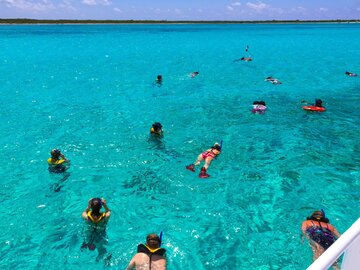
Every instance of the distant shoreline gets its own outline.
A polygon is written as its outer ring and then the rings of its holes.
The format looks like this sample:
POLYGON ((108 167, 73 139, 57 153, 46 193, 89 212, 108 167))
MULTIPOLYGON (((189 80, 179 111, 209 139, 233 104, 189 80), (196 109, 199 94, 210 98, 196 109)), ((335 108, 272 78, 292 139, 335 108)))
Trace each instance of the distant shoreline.
POLYGON ((254 21, 222 21, 218 20, 210 21, 178 21, 156 20, 49 20, 27 19, 20 19, 0 19, 0 24, 4 24, 8 25, 15 24, 295 24, 318 23, 349 23, 347 24, 356 23, 360 23, 360 20, 276 20, 254 21))

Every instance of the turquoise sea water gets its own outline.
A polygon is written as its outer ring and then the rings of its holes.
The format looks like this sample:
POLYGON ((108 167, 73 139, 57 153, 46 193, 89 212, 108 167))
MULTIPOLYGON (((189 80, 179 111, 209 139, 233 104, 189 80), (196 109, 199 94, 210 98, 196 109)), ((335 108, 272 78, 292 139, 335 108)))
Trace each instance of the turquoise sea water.
POLYGON ((110 268, 124 269, 136 250, 136 246, 151 232, 164 232, 163 246, 167 249, 168 269, 305 269, 311 262, 311 249, 299 239, 301 222, 316 209, 324 208, 331 222, 343 233, 359 216, 360 179, 359 170, 360 77, 346 77, 344 71, 360 73, 360 24, 290 24, 285 25, 7 25, 0 26, 0 159, 0 191, 2 202, 0 261, 5 269, 103 269, 103 261, 96 261, 97 251, 80 251, 84 228, 81 214, 91 197, 105 197, 112 212, 107 231, 110 268), (223 139, 223 153, 209 168, 210 179, 201 179, 185 168, 203 150, 223 139), (73 163, 67 174, 54 176, 47 171, 47 161, 51 148, 59 147, 73 163), (303 112, 301 100, 312 101, 320 97, 328 111, 321 113, 303 112), (149 129, 154 121, 162 122, 166 133, 161 141, 149 137, 149 129), (254 100, 265 100, 269 110, 263 115, 254 115, 248 109, 254 100), (232 62, 245 55, 246 44, 254 60, 250 62, 232 62), (273 85, 263 80, 271 75, 282 81, 283 85, 273 85), (163 86, 154 86, 153 82, 158 74, 163 74, 163 86), (187 75, 197 70, 201 74, 193 79, 187 75))

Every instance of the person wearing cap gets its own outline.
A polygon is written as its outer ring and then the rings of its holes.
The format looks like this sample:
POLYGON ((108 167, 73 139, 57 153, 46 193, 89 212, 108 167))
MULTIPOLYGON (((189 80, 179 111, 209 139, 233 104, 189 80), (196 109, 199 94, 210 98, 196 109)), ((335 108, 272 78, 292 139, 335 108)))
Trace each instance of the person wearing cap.
POLYGON ((150 133, 154 135, 162 136, 163 135, 162 124, 159 122, 155 122, 150 129, 150 133))
POLYGON ((59 149, 52 149, 50 153, 51 157, 46 161, 48 161, 49 171, 51 172, 58 173, 65 172, 69 167, 70 161, 66 159, 66 157, 61 152, 59 149))
POLYGON ((191 170, 189 171, 195 172, 195 166, 200 165, 201 161, 205 162, 203 167, 201 169, 199 176, 201 178, 207 178, 211 175, 207 174, 207 170, 209 167, 213 159, 218 156, 221 152, 221 147, 219 143, 215 143, 211 148, 203 152, 198 156, 196 161, 192 164, 186 166, 186 169, 191 170))
POLYGON ((91 198, 88 202, 88 207, 82 212, 82 217, 86 222, 88 230, 85 236, 86 240, 81 247, 82 249, 87 248, 92 251, 98 248, 99 256, 103 256, 106 252, 105 246, 107 242, 106 231, 106 226, 108 221, 110 217, 111 212, 108 207, 105 199, 95 198, 91 198), (102 206, 105 210, 105 212, 100 212, 102 206))
MULTIPOLYGON (((322 209, 321 211, 318 210, 313 212, 311 216, 306 218, 308 219, 302 222, 301 230, 303 234, 308 240, 311 248, 313 252, 313 259, 314 261, 330 247, 340 236, 340 234, 336 228, 332 225, 330 223, 329 219, 325 217, 325 213, 322 209)), ((333 265, 333 269, 338 270, 339 268, 336 261, 333 265)))
POLYGON ((165 254, 166 250, 160 247, 161 245, 161 241, 160 237, 156 234, 148 234, 146 240, 146 244, 139 244, 137 248, 137 254, 134 255, 126 269, 127 270, 134 270, 132 269, 141 270, 166 270, 166 261, 165 254))

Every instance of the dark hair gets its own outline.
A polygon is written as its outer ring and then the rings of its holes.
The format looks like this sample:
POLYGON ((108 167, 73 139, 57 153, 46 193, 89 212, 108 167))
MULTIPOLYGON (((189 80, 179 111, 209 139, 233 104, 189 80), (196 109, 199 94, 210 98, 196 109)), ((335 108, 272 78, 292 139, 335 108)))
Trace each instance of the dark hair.
POLYGON ((253 105, 258 105, 259 103, 259 101, 255 101, 254 100, 253 105))
POLYGON ((312 220, 321 222, 328 223, 330 222, 328 218, 326 218, 324 212, 322 211, 314 211, 310 217, 307 217, 307 220, 312 220))
POLYGON ((157 79, 160 80, 162 79, 162 75, 157 75, 157 79))
POLYGON ((322 100, 320 99, 315 99, 315 106, 320 107, 322 107, 322 100))
POLYGON ((54 149, 50 152, 51 156, 58 158, 56 157, 59 157, 61 155, 61 151, 58 149, 54 149))
POLYGON ((91 207, 94 212, 99 212, 102 206, 102 200, 99 198, 93 198, 91 201, 91 207))
POLYGON ((259 103, 257 104, 261 105, 266 106, 265 102, 263 101, 259 101, 259 103))
POLYGON ((153 127, 155 131, 157 131, 161 129, 162 129, 162 124, 160 122, 156 122, 151 126, 153 127))

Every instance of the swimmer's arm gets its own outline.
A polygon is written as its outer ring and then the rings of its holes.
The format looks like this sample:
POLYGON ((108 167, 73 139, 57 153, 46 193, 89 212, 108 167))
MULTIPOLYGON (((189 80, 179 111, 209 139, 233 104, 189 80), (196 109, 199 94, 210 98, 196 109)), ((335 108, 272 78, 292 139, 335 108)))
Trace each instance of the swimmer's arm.
POLYGON ((301 230, 302 232, 305 237, 307 238, 307 234, 306 231, 308 226, 307 225, 307 221, 305 221, 302 223, 301 230))
POLYGON ((106 215, 105 218, 108 219, 110 218, 111 211, 108 207, 106 203, 106 200, 104 199, 102 199, 103 206, 106 212, 105 211, 106 215))
POLYGON ((92 200, 91 198, 88 202, 88 204, 87 208, 83 211, 82 216, 82 218, 88 221, 89 220, 88 217, 87 213, 90 211, 91 207, 91 200, 92 200))
POLYGON ((333 232, 337 239, 338 238, 341 236, 341 235, 335 227, 333 227, 333 232))
POLYGON ((130 270, 134 269, 135 265, 136 267, 135 260, 135 255, 131 260, 129 264, 126 269, 126 270, 130 270))

